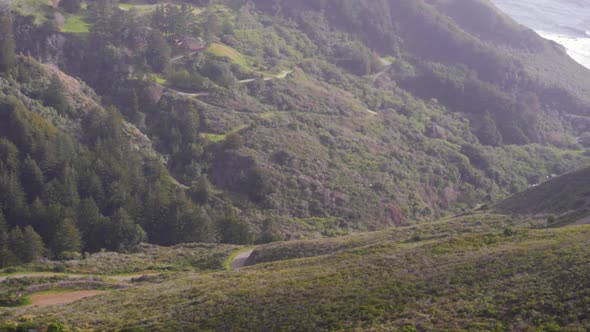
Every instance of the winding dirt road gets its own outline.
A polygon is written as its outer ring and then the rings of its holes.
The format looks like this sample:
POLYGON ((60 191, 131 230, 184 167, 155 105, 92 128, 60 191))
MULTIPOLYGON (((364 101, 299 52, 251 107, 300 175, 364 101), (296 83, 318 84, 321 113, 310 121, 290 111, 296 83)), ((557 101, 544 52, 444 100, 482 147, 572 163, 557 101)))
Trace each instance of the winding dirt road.
MULTIPOLYGON (((282 71, 281 73, 275 76, 269 77, 267 77, 262 80, 267 81, 268 81, 276 79, 284 79, 294 71, 282 71)), ((243 84, 253 82, 257 80, 258 79, 253 78, 251 79, 240 80, 239 83, 243 84)))
MULTIPOLYGON (((202 97, 211 95, 207 92, 197 92, 193 93, 189 92, 185 92, 178 90, 166 85, 157 83, 160 86, 166 90, 171 91, 178 95, 190 98, 197 97, 202 97)), ((277 79, 284 79, 294 71, 284 71, 280 74, 272 77, 267 77, 262 80, 267 81, 277 79)), ((247 79, 238 81, 241 84, 245 84, 250 83, 256 81, 256 79, 247 79)))

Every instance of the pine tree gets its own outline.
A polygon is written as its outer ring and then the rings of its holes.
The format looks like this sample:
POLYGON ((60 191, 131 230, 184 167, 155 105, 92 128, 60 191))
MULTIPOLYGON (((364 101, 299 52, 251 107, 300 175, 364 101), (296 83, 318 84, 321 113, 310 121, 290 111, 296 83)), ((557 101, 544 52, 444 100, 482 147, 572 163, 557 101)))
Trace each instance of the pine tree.
POLYGON ((77 210, 77 214, 78 226, 82 236, 84 238, 91 235, 93 229, 95 224, 97 223, 101 216, 99 208, 96 203, 92 198, 88 198, 80 201, 77 210))
POLYGON ((23 233, 24 239, 24 246, 23 250, 22 257, 23 262, 31 262, 42 258, 45 250, 43 241, 40 235, 30 226, 26 226, 23 233))
POLYGON ((261 230, 261 232, 259 240, 260 243, 268 243, 276 241, 280 241, 283 240, 282 234, 281 236, 276 229, 275 220, 271 218, 267 218, 269 219, 264 220, 261 230))
POLYGON ((60 112, 64 112, 69 111, 69 104, 65 92, 65 88, 58 75, 54 75, 44 94, 44 104, 54 108, 60 112))
POLYGON ((94 252, 106 247, 105 242, 109 236, 110 219, 102 215, 95 201, 92 198, 88 198, 81 201, 78 206, 76 215, 78 221, 78 225, 84 245, 84 251, 94 252))
POLYGON ((18 171, 19 163, 19 159, 18 157, 19 151, 15 144, 5 138, 0 138, 0 171, 3 173, 14 173, 18 171))
POLYGON ((4 233, 8 232, 8 225, 5 219, 4 215, 0 209, 0 233, 4 233))
POLYGON ((158 72, 163 71, 168 64, 172 52, 168 44, 160 32, 155 29, 150 36, 146 53, 146 60, 153 70, 158 72))
POLYGON ((190 194, 194 201, 202 205, 207 204, 210 198, 211 185, 209 181, 205 175, 201 175, 197 180, 190 188, 190 194))
POLYGON ((8 235, 8 249, 15 255, 18 260, 18 263, 22 263, 24 261, 23 257, 25 252, 25 240, 21 228, 17 226, 10 231, 8 235))
POLYGON ((177 236, 176 241, 185 242, 212 242, 214 239, 214 229, 211 220, 204 209, 184 209, 186 210, 179 218, 179 222, 182 227, 178 230, 181 232, 177 236))
POLYGON ((53 233, 55 225, 47 225, 50 221, 48 217, 47 208, 43 202, 38 198, 30 204, 29 209, 29 216, 30 224, 44 239, 49 239, 53 233))
POLYGON ((52 242, 52 250, 55 255, 59 258, 65 258, 75 253, 79 253, 82 246, 81 237, 80 233, 75 224, 72 218, 66 217, 61 223, 58 227, 52 242))
POLYGON ((207 43, 212 43, 216 41, 218 36, 220 33, 221 26, 220 25, 219 19, 215 13, 211 12, 207 15, 207 19, 205 27, 205 34, 207 43))
POLYGON ((147 240, 147 236, 144 230, 137 223, 136 225, 127 212, 122 208, 115 213, 111 220, 110 233, 107 242, 107 248, 111 250, 122 251, 126 251, 131 249, 138 244, 147 240))
POLYGON ((7 264, 8 256, 8 237, 6 232, 4 231, 0 231, 0 268, 4 268, 7 264))
POLYGON ((8 222, 13 225, 17 223, 24 215, 26 211, 26 196, 16 174, 12 173, 13 174, 4 174, 0 175, 0 207, 4 212, 8 222))
POLYGON ((487 145, 498 146, 502 144, 502 136, 499 131, 497 127, 496 122, 488 111, 482 118, 480 127, 478 131, 478 137, 483 144, 487 145))
POLYGON ((225 216, 217 223, 218 229, 218 233, 220 237, 221 242, 225 243, 240 244, 246 244, 251 242, 251 235, 247 227, 244 223, 240 222, 234 208, 230 206, 225 206, 225 216))
POLYGON ((13 24, 11 14, 9 8, 4 8, 0 7, 0 72, 4 72, 8 70, 14 66, 16 62, 15 47, 15 43, 13 31, 13 24))
POLYGON ((24 161, 22 167, 21 176, 23 187, 27 195, 29 202, 33 201, 37 197, 41 194, 43 188, 44 180, 43 172, 35 161, 29 156, 27 156, 24 161))
POLYGON ((61 0, 59 4, 59 6, 69 13, 77 13, 81 8, 81 0, 61 0))
POLYGON ((0 232, 0 267, 3 267, 12 265, 16 265, 20 263, 18 259, 10 249, 10 245, 9 236, 7 232, 0 232))

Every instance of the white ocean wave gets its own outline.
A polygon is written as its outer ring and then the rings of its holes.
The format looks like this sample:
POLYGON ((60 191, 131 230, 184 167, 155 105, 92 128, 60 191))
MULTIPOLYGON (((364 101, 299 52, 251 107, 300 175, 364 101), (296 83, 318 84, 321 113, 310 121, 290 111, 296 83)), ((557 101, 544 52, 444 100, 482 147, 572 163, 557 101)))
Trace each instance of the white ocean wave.
POLYGON ((590 33, 588 38, 584 37, 576 37, 555 33, 543 31, 537 31, 538 34, 547 39, 552 40, 562 45, 566 48, 568 54, 576 61, 586 67, 590 69, 590 33))
POLYGON ((543 37, 554 41, 562 45, 566 48, 568 54, 576 61, 589 69, 590 67, 590 0, 492 0, 498 7, 509 15, 518 22, 536 31, 543 37))

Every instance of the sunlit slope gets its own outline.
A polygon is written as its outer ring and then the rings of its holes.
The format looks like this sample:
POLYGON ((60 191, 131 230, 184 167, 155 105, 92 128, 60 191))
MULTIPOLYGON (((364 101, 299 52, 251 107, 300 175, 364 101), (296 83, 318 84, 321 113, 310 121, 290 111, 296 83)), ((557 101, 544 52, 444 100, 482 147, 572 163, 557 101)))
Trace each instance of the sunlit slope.
POLYGON ((566 216, 568 220, 562 221, 576 221, 590 215, 590 168, 586 168, 581 170, 551 179, 551 180, 513 196, 500 203, 496 206, 496 210, 505 213, 532 214, 549 214, 562 215, 566 216))
POLYGON ((171 281, 99 296, 60 308, 49 308, 32 312, 42 321, 61 320, 73 326, 95 329, 136 328, 140 330, 218 330, 233 331, 274 330, 297 331, 338 330, 365 330, 369 329, 410 331, 423 330, 462 330, 473 331, 510 330, 587 329, 590 323, 590 282, 586 276, 590 273, 590 225, 547 230, 507 230, 404 242, 390 241, 368 243, 364 246, 323 256, 257 265, 235 272, 198 275, 194 274, 182 275, 171 281))

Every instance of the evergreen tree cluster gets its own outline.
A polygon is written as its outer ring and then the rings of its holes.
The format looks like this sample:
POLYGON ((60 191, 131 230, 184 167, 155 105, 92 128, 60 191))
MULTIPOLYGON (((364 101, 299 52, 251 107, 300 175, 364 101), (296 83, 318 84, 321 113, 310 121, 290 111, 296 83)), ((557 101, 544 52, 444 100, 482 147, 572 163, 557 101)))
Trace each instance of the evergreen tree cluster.
POLYGON ((0 73, 8 70, 14 65, 15 61, 15 43, 13 31, 13 21, 11 16, 11 12, 6 8, 0 7, 0 73))
MULTIPOLYGON (((137 244, 144 241, 166 245, 183 242, 214 241, 215 233, 209 216, 187 196, 184 191, 173 184, 167 171, 159 161, 147 161, 131 150, 123 134, 121 116, 113 109, 105 111, 99 109, 89 112, 82 122, 84 137, 79 141, 59 130, 35 112, 29 110, 14 96, 0 98, 0 266, 29 262, 44 256, 59 259, 75 258, 82 251, 96 252, 102 249, 123 251, 130 250, 137 244)), ((52 96, 60 99, 64 96, 52 96)))

